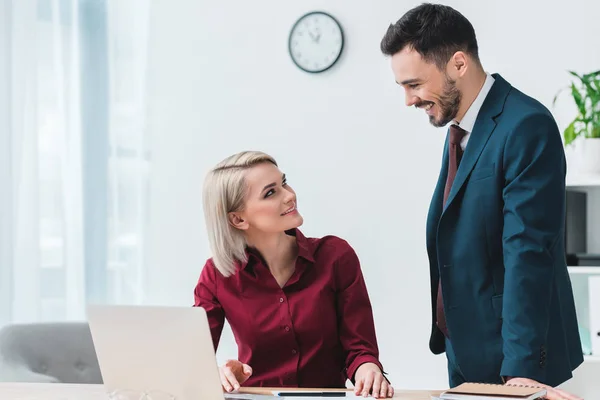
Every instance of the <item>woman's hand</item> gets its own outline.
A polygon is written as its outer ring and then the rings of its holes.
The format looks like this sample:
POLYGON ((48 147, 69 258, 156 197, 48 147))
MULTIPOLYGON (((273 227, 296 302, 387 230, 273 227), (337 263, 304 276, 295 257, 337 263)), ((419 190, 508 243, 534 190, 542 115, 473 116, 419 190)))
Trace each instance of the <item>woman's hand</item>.
POLYGON ((393 397, 394 391, 392 386, 390 385, 377 365, 373 363, 367 363, 360 365, 355 374, 355 394, 361 396, 366 397, 370 394, 375 398, 384 398, 393 397))
POLYGON ((221 381, 223 388, 226 392, 230 392, 234 390, 238 390, 243 383, 252 375, 252 369, 248 364, 244 364, 237 360, 227 360, 227 362, 221 367, 219 369, 221 381))

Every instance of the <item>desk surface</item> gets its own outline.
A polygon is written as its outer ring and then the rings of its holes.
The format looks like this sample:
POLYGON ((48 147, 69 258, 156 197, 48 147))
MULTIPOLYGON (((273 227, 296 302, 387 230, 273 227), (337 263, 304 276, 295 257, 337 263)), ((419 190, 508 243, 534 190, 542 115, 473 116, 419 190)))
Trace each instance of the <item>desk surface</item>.
MULTIPOLYGON (((102 385, 91 385, 32 383, 0 383, 0 399, 5 400, 107 400, 108 397, 102 385)), ((440 391, 407 391, 397 390, 394 398, 404 400, 430 400, 432 395, 438 394, 440 391)))

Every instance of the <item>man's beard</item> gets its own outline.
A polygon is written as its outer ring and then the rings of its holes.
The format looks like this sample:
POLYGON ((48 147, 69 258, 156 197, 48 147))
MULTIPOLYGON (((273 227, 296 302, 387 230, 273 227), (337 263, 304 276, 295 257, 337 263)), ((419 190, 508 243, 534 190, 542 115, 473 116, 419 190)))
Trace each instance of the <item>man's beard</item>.
MULTIPOLYGON (((446 125, 455 118, 459 110, 462 97, 460 90, 456 87, 455 82, 446 75, 443 93, 436 104, 441 112, 441 117, 437 120, 435 115, 430 115, 429 118, 432 125, 436 127, 442 127, 446 125)), ((425 104, 429 102, 424 102, 421 104, 425 104)))

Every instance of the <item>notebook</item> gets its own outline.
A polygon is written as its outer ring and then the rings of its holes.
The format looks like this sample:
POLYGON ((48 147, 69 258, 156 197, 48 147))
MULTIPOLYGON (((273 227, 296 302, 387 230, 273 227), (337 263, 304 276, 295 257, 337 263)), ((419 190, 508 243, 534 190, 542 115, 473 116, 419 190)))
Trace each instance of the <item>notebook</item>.
POLYGON ((440 400, 533 400, 543 398, 546 394, 546 389, 539 387, 516 385, 486 384, 479 383, 464 383, 454 388, 446 391, 440 395, 440 400))

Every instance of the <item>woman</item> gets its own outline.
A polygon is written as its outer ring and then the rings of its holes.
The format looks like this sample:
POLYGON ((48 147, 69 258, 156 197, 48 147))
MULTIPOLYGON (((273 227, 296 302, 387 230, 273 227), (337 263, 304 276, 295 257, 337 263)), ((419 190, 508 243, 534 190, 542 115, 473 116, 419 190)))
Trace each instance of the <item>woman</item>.
POLYGON ((260 152, 241 152, 222 161, 206 177, 203 192, 203 203, 208 235, 213 257, 206 262, 195 290, 195 306, 203 307, 208 315, 214 346, 218 346, 225 318, 229 322, 238 345, 238 360, 229 360, 220 370, 223 389, 229 392, 241 386, 345 388, 346 379, 353 380, 356 394, 379 398, 392 397, 393 389, 384 376, 379 358, 371 306, 357 256, 348 243, 337 237, 307 238, 297 229, 304 221, 297 208, 296 195, 272 157, 260 152))

